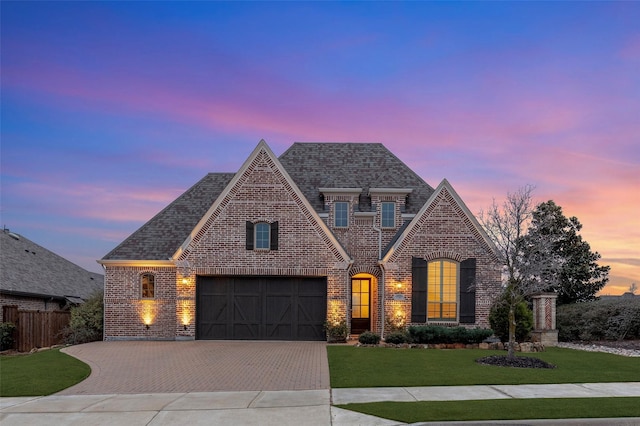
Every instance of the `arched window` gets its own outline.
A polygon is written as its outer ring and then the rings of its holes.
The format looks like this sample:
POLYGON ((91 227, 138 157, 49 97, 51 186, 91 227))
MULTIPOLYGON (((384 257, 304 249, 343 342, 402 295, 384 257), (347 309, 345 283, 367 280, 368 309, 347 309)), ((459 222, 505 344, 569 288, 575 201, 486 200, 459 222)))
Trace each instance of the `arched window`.
POLYGON ((145 273, 140 276, 141 290, 141 298, 155 298, 155 276, 151 273, 145 273))
POLYGON ((459 264, 451 260, 443 259, 428 262, 427 293, 427 316, 428 320, 456 321, 458 309, 458 290, 459 264))

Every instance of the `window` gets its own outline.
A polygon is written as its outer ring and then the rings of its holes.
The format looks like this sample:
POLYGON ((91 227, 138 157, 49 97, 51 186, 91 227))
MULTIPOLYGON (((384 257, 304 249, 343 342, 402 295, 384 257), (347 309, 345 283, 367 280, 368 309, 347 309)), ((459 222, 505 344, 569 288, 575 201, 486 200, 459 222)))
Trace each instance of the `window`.
POLYGON ((334 205, 334 223, 335 227, 348 227, 348 213, 349 203, 345 202, 335 202, 334 205))
POLYGON ((437 260, 428 263, 427 294, 427 316, 428 320, 456 321, 457 317, 457 311, 458 263, 450 260, 437 260))
POLYGON ((381 206, 381 221, 382 227, 389 228, 395 228, 395 203, 391 202, 383 202, 381 206))
POLYGON ((255 249, 269 249, 270 245, 270 225, 264 222, 259 223, 255 224, 255 249))
POLYGON ((149 273, 145 273, 140 276, 141 284, 141 294, 142 298, 155 298, 155 278, 153 274, 149 273))
POLYGON ((254 223, 247 220, 246 225, 246 250, 278 250, 279 222, 276 221, 271 223, 263 222, 254 223))

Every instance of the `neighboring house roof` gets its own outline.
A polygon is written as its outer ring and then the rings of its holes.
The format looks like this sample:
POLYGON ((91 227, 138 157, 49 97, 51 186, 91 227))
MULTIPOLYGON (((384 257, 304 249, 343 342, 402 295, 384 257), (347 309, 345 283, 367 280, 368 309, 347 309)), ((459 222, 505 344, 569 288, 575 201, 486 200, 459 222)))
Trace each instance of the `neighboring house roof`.
POLYGON ((192 231, 235 175, 235 173, 209 173, 150 220, 104 257, 103 260, 166 260, 171 258, 176 251, 189 236, 192 231))
POLYGON ((0 233, 0 293, 30 297, 50 297, 58 299, 66 299, 73 303, 77 303, 87 299, 95 293, 103 289, 104 281, 104 275, 88 271, 20 235, 5 230, 0 233))
POLYGON ((321 211, 325 208, 318 188, 362 188, 360 199, 360 211, 371 211, 371 199, 368 194, 370 188, 405 188, 414 190, 407 196, 406 213, 417 213, 424 203, 428 200, 434 189, 383 145, 379 143, 295 143, 278 158, 282 164, 316 211, 321 211))
MULTIPOLYGON (((277 159, 316 211, 321 213, 325 207, 318 188, 362 188, 360 199, 360 211, 371 211, 371 200, 368 188, 385 188, 412 189, 411 193, 407 196, 406 213, 417 213, 435 190, 380 143, 295 143, 277 159)), ((104 257, 102 261, 133 260, 156 260, 165 261, 172 258, 187 240, 195 228, 237 173, 210 173, 183 194, 104 257)))

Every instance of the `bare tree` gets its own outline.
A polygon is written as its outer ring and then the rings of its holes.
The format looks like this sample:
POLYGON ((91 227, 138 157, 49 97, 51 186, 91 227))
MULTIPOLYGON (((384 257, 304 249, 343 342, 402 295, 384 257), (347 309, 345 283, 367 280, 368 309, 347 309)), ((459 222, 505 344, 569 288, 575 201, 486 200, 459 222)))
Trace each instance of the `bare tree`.
POLYGON ((542 239, 532 241, 524 238, 530 225, 533 211, 532 194, 534 187, 529 184, 512 193, 508 193, 506 199, 502 204, 498 204, 495 199, 488 210, 480 212, 479 219, 488 234, 492 238, 498 249, 504 265, 503 278, 504 298, 509 308, 508 318, 509 328, 508 357, 514 357, 516 322, 515 314, 516 306, 528 296, 540 292, 549 287, 549 283, 541 281, 542 271, 549 271, 557 267, 558 260, 551 250, 551 243, 542 239), (538 255, 534 258, 523 256, 527 244, 535 244, 538 255))
POLYGON ((629 291, 630 293, 635 295, 636 290, 637 292, 637 287, 636 283, 632 283, 629 288, 629 291))

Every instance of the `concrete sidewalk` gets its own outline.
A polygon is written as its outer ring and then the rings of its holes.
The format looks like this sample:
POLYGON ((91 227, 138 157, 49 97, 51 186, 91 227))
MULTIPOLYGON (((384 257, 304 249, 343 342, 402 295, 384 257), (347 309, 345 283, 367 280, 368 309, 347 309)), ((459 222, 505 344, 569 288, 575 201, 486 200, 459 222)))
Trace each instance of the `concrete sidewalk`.
MULTIPOLYGON (((0 423, 4 426, 22 425, 49 426, 53 424, 76 425, 148 425, 152 426, 169 424, 208 425, 240 424, 245 425, 317 425, 321 426, 372 425, 388 426, 402 424, 397 422, 365 415, 331 406, 331 404, 346 404, 355 402, 396 401, 436 401, 525 398, 615 397, 628 396, 640 397, 640 382, 630 383, 595 383, 589 384, 469 386, 397 388, 338 389, 327 390, 211 392, 90 395, 53 395, 45 397, 0 398, 0 423)), ((514 425, 591 424, 640 425, 640 418, 620 418, 614 419, 531 420, 449 423, 445 424, 508 424, 514 425)))

